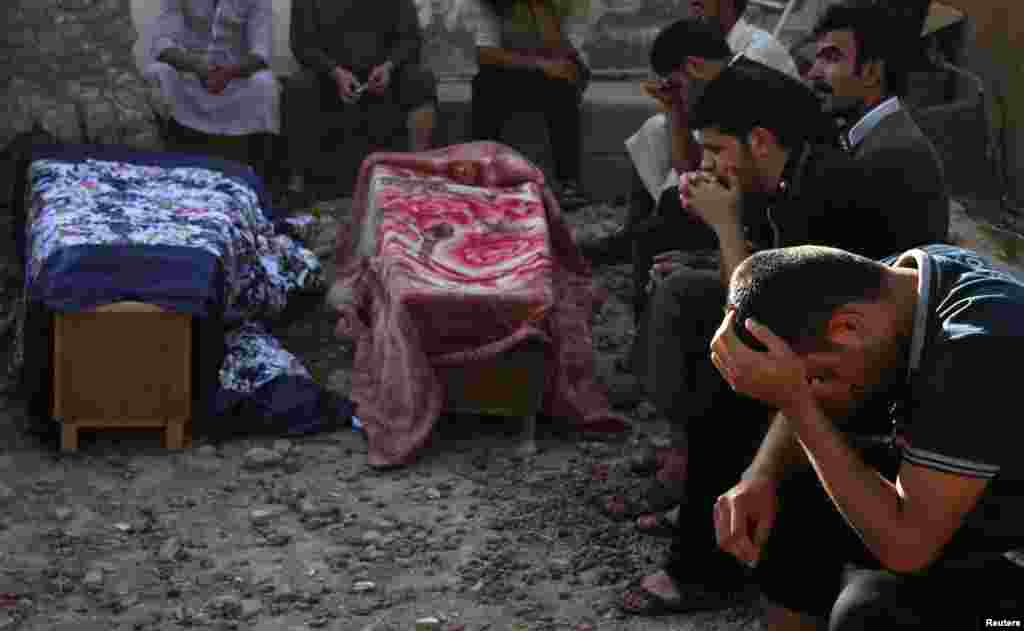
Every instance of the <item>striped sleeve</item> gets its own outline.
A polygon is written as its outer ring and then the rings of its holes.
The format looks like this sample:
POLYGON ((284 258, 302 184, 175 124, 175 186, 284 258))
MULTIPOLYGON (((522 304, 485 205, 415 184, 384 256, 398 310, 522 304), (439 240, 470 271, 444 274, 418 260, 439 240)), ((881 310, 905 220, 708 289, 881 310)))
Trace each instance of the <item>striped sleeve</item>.
POLYGON ((913 385, 909 419, 905 428, 903 457, 909 463, 957 475, 987 479, 995 478, 1003 467, 1020 457, 1020 446, 1024 437, 1024 424, 1019 419, 1017 393, 1020 389, 1019 374, 1003 361, 993 361, 993 357, 1017 357, 1024 349, 1024 339, 980 334, 944 342, 927 354, 920 373, 913 385))

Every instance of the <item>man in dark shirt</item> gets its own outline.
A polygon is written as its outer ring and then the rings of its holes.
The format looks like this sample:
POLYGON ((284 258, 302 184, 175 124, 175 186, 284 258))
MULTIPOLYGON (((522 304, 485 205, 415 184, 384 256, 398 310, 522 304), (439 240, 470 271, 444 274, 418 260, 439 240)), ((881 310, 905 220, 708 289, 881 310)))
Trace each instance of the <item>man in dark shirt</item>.
POLYGON ((420 63, 421 36, 417 12, 412 0, 380 0, 372 3, 353 0, 293 0, 290 33, 291 49, 304 71, 290 81, 285 97, 285 124, 290 144, 290 159, 299 176, 307 176, 320 159, 320 141, 333 127, 351 125, 354 116, 367 115, 370 134, 385 142, 389 131, 395 127, 395 115, 403 116, 409 135, 409 150, 422 151, 429 148, 436 118, 436 77, 420 63))
POLYGON ((942 162, 935 148, 908 113, 899 97, 905 93, 907 83, 906 62, 902 48, 908 45, 902 20, 882 6, 846 3, 829 6, 816 26, 817 48, 814 64, 807 75, 816 90, 824 96, 829 111, 848 122, 842 131, 841 142, 851 153, 861 168, 870 173, 877 186, 887 190, 893 207, 928 208, 926 213, 893 214, 890 219, 898 226, 899 221, 926 221, 927 229, 925 244, 945 242, 948 236, 949 216, 949 200, 942 162))
MULTIPOLYGON (((681 478, 685 478, 685 501, 679 510, 670 557, 664 571, 644 578, 640 589, 628 591, 622 604, 625 611, 644 614, 662 610, 688 610, 725 606, 742 584, 742 568, 712 544, 710 509, 718 495, 726 490, 748 463, 772 417, 773 410, 752 399, 734 394, 708 359, 707 346, 721 318, 726 286, 734 268, 755 250, 798 244, 819 244, 842 247, 877 259, 922 243, 924 222, 901 222, 904 231, 890 230, 890 213, 925 212, 921 209, 892 208, 886 204, 886 191, 880 191, 850 157, 840 150, 810 143, 808 120, 818 120, 820 103, 805 85, 758 65, 734 65, 709 84, 693 112, 692 125, 703 148, 702 171, 683 175, 680 182, 681 207, 714 231, 718 246, 718 269, 698 269, 681 264, 664 281, 657 278, 649 309, 646 387, 651 399, 673 428, 673 447, 686 451, 681 478), (736 418, 752 419, 742 426, 727 421, 736 418), (752 94, 757 96, 757 107, 749 107, 752 94)), ((637 525, 642 529, 654 528, 667 518, 643 515, 637 525)))
POLYGON ((839 249, 805 246, 757 252, 737 267, 730 283, 727 313, 711 345, 711 358, 731 387, 780 411, 741 480, 715 502, 714 520, 718 545, 752 568, 768 602, 765 612, 768 629, 813 628, 826 618, 830 629, 984 628, 986 619, 1021 619, 1023 570, 1009 565, 1003 554, 1024 542, 1024 468, 1018 450, 1024 431, 1012 413, 1019 375, 1005 359, 1024 351, 1024 285, 970 251, 940 244, 911 250, 880 263, 839 249), (864 449, 853 436, 889 424, 889 449, 864 449), (884 407, 893 410, 878 422, 864 412, 884 407), (858 571, 843 572, 852 562, 858 571))

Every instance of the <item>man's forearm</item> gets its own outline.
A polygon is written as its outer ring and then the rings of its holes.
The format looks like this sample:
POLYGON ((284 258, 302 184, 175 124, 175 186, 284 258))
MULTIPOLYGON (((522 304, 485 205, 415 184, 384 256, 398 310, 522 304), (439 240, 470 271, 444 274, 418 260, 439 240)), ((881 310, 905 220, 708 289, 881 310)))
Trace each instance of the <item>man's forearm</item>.
POLYGON ((683 173, 699 169, 699 155, 695 159, 693 147, 694 144, 690 130, 680 114, 670 109, 666 114, 668 122, 671 158, 671 164, 679 173, 683 173))
POLYGON ((743 235, 742 227, 738 224, 728 226, 716 227, 715 231, 718 237, 721 255, 720 272, 723 286, 728 287, 734 269, 748 257, 751 253, 749 245, 743 235))
POLYGON ((869 549, 884 566, 895 571, 914 571, 920 566, 922 538, 919 529, 906 522, 902 499, 896 486, 885 479, 875 470, 867 466, 816 404, 810 403, 798 410, 787 412, 785 418, 814 468, 823 486, 847 522, 858 534, 869 549))
POLYGON ((238 65, 236 72, 237 76, 242 78, 249 77, 269 67, 268 63, 261 56, 253 54, 247 54, 238 65))
POLYGON ((779 482, 785 479, 797 469, 805 467, 809 464, 806 455, 796 437, 791 426, 780 413, 776 414, 751 464, 744 473, 743 478, 766 478, 779 482))
POLYGON ((204 59, 199 55, 190 53, 182 48, 167 48, 160 52, 156 60, 165 63, 183 73, 193 73, 199 75, 201 78, 206 76, 209 71, 209 66, 204 59))

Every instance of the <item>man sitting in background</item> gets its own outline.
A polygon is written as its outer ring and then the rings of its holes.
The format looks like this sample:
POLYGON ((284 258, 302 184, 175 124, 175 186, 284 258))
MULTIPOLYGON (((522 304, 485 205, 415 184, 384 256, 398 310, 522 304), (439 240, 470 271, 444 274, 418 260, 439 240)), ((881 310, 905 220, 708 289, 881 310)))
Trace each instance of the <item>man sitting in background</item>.
POLYGON ((436 116, 437 84, 435 76, 420 63, 422 41, 417 11, 412 0, 377 0, 371 3, 352 0, 293 0, 290 33, 291 50, 304 70, 290 81, 286 99, 285 127, 289 138, 289 157, 296 176, 291 188, 301 190, 321 159, 321 140, 337 127, 355 129, 370 136, 371 144, 387 144, 391 132, 403 121, 408 134, 408 150, 423 151, 430 147, 436 116), (368 126, 365 130, 352 122, 363 115, 368 126))
POLYGON ((828 7, 816 26, 817 48, 814 64, 807 75, 815 90, 824 96, 830 113, 851 122, 843 128, 840 141, 878 185, 888 191, 893 207, 916 210, 892 216, 893 222, 925 220, 928 229, 922 234, 923 243, 939 243, 947 240, 949 225, 949 201, 942 164, 936 149, 907 112, 900 100, 907 87, 906 59, 899 47, 907 45, 901 30, 905 20, 878 6, 849 2, 828 7), (916 211, 920 208, 928 209, 924 214, 916 211))
POLYGON ((202 135, 219 136, 248 136, 250 162, 265 176, 271 141, 269 135, 280 133, 280 92, 277 82, 268 65, 271 57, 273 20, 271 0, 161 0, 161 8, 155 24, 153 55, 156 62, 147 69, 147 74, 157 79, 170 110, 174 137, 186 139, 202 135))

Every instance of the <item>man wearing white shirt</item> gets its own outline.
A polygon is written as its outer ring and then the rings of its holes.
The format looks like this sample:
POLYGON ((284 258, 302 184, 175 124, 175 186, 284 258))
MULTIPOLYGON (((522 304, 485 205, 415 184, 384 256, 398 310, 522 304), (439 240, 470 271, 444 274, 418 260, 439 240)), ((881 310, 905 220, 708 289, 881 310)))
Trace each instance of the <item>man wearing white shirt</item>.
MULTIPOLYGON (((944 242, 948 239, 949 201, 942 163, 935 148, 911 117, 899 98, 906 90, 906 73, 899 47, 907 41, 900 35, 904 20, 880 7, 845 3, 831 6, 822 16, 815 28, 817 47, 814 64, 807 75, 815 90, 825 98, 828 108, 835 116, 855 122, 841 133, 840 142, 880 187, 888 191, 894 208, 927 208, 928 233, 932 242, 944 242)), ((905 213, 919 221, 920 213, 905 213)))

